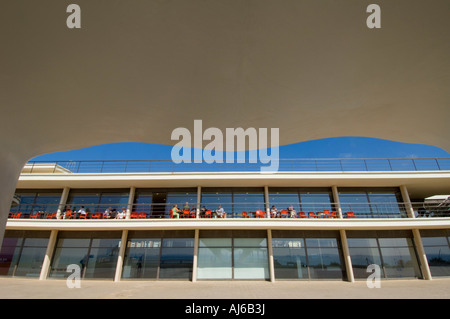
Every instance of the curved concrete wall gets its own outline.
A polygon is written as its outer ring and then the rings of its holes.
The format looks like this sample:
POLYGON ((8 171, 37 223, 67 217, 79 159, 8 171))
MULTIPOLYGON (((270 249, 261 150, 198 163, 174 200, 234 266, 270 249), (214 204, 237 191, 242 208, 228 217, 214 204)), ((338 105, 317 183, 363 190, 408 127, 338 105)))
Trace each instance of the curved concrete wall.
POLYGON ((29 158, 42 154, 107 143, 130 141, 169 144, 172 130, 177 127, 193 128, 193 119, 202 119, 205 127, 255 127, 280 128, 280 144, 285 144, 337 136, 363 136, 434 145, 450 151, 449 96, 450 78, 449 1, 436 0, 431 3, 423 0, 375 1, 381 8, 382 29, 368 29, 366 23, 368 2, 336 0, 306 1, 239 0, 209 1, 74 1, 81 6, 81 29, 68 29, 66 23, 68 2, 50 1, 8 1, 0 9, 1 64, 0 87, 0 138, 1 216, 5 216, 20 168, 29 158))

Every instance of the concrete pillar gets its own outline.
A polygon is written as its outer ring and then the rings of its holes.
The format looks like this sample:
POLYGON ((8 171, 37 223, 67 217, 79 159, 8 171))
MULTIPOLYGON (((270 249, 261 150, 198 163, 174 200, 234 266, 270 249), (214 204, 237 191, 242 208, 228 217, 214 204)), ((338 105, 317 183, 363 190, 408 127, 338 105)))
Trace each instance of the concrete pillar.
POLYGON ((333 185, 332 188, 333 202, 336 204, 337 208, 338 217, 341 219, 343 219, 343 215, 342 210, 340 203, 338 189, 336 185, 333 185))
POLYGON ((118 256, 115 275, 114 282, 119 282, 121 278, 122 274, 124 258, 125 255, 126 245, 127 247, 128 230, 123 230, 120 244, 121 243, 118 256))
POLYGON ((132 186, 131 188, 130 186, 130 191, 129 196, 126 213, 126 219, 130 219, 131 213, 133 206, 135 194, 136 187, 132 186))
POLYGON ((47 279, 50 270, 51 262, 58 234, 58 230, 52 230, 50 236, 43 262, 40 275, 39 280, 43 280, 47 279))
POLYGON ((200 208, 201 202, 201 186, 198 186, 197 189, 197 196, 196 213, 196 218, 200 218, 200 210, 201 206, 200 208))
POLYGON ((196 282, 197 280, 197 274, 198 260, 199 242, 199 229, 195 229, 194 248, 193 264, 192 275, 192 282, 196 282))
POLYGON ((270 280, 271 282, 275 282, 274 262, 273 255, 272 235, 271 229, 268 229, 267 232, 267 244, 268 248, 269 270, 270 280))
POLYGON ((406 211, 408 218, 415 218, 415 214, 411 203, 408 191, 406 185, 401 185, 400 188, 403 201, 404 202, 406 211))
POLYGON ((69 187, 64 187, 61 197, 59 205, 57 211, 57 219, 61 219, 61 214, 62 214, 66 204, 70 189, 69 187))
POLYGON ((265 202, 266 218, 270 218, 270 211, 269 194, 268 187, 266 184, 264 187, 264 196, 265 202))
POLYGON ((28 157, 23 155, 17 155, 11 152, 6 147, 2 147, 0 154, 0 227, 0 242, 2 244, 8 216, 18 180, 22 169, 26 163, 28 157))
POLYGON ((343 255, 346 268, 348 282, 354 282, 354 276, 351 258, 349 250, 347 238, 345 230, 341 229, 340 232, 341 242, 343 255))
POLYGON ((428 262, 421 238, 420 231, 417 229, 412 229, 414 241, 415 243, 417 253, 419 258, 420 266, 423 276, 425 280, 432 280, 432 277, 428 262))

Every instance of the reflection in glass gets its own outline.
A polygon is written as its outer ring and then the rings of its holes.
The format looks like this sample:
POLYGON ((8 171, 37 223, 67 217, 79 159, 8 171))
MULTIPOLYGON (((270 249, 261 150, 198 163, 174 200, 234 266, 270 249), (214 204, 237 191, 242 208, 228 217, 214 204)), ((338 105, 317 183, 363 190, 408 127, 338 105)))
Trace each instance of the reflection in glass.
POLYGON ((273 248, 275 277, 278 279, 321 279, 325 278, 332 279, 342 279, 345 274, 341 256, 341 252, 336 238, 275 238, 272 240, 273 248))

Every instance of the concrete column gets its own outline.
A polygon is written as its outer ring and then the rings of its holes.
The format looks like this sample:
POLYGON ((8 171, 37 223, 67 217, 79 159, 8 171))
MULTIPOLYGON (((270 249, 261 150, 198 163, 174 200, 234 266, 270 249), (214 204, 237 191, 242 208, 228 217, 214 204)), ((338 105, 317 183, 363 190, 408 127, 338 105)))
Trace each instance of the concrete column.
POLYGON ((342 210, 340 203, 338 189, 336 185, 333 185, 332 188, 333 202, 336 204, 337 208, 338 217, 341 219, 343 219, 343 215, 342 210))
POLYGON ((43 262, 40 275, 39 280, 43 280, 47 279, 48 274, 49 274, 51 263, 52 258, 55 247, 56 242, 58 233, 58 230, 52 230, 50 236, 43 262))
POLYGON ((15 154, 5 146, 1 148, 0 157, 0 231, 0 243, 2 243, 8 216, 18 180, 22 169, 26 163, 28 156, 15 154))
POLYGON ((270 218, 270 211, 269 194, 268 187, 266 184, 264 187, 264 196, 265 202, 266 218, 270 218))
POLYGON ((127 208, 126 213, 126 219, 130 219, 131 211, 133 207, 134 200, 136 187, 132 186, 131 188, 130 186, 130 191, 127 208))
POLYGON ((432 280, 432 277, 428 262, 421 238, 420 231, 417 229, 412 229, 415 244, 420 263, 420 267, 425 280, 432 280))
POLYGON ((67 202, 68 194, 69 196, 70 188, 68 187, 64 187, 61 197, 59 205, 57 211, 57 219, 61 219, 61 214, 62 214, 64 209, 67 202))
POLYGON ((340 232, 341 242, 344 260, 346 268, 348 282, 354 282, 354 276, 351 258, 349 250, 347 238, 345 230, 341 229, 340 232))
POLYGON ((114 282, 119 282, 121 278, 123 269, 123 265, 125 252, 127 244, 128 232, 128 230, 123 230, 120 244, 121 243, 118 256, 115 275, 114 282))
POLYGON ((201 202, 201 186, 198 186, 197 189, 197 196, 196 213, 196 218, 200 218, 200 210, 201 206, 200 208, 201 202))
POLYGON ((268 229, 267 232, 267 243, 268 247, 269 267, 270 282, 275 282, 274 262, 273 255, 272 235, 271 229, 268 229))
POLYGON ((197 274, 198 260, 199 242, 199 229, 195 229, 194 249, 193 263, 192 276, 192 282, 196 282, 197 280, 197 274))
POLYGON ((415 218, 414 210, 413 210, 409 195, 406 185, 401 185, 400 188, 403 201, 405 203, 405 207, 408 218, 415 218))

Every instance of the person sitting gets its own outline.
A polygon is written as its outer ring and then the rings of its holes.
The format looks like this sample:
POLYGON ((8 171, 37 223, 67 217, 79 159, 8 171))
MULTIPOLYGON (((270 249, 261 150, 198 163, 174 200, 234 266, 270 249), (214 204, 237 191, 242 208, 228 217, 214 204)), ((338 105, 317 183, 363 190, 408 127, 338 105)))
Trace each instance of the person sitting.
POLYGON ((66 217, 70 217, 69 216, 73 218, 71 215, 72 215, 73 211, 72 212, 71 207, 72 206, 68 205, 65 210, 64 212, 63 219, 66 219, 66 217))
POLYGON ((83 207, 85 206, 81 206, 81 207, 78 211, 79 217, 83 217, 86 218, 87 216, 87 212, 85 208, 83 207))
POLYGON ((220 204, 218 210, 216 210, 216 213, 219 218, 225 218, 226 216, 226 214, 224 210, 221 206, 220 204))
POLYGON ((106 209, 103 216, 104 219, 109 219, 111 216, 112 211, 112 207, 110 207, 106 209))
POLYGON ((190 211, 190 207, 188 202, 186 202, 185 207, 184 205, 183 210, 187 210, 190 211))
POLYGON ((125 219, 126 215, 126 209, 127 208, 123 207, 121 212, 117 213, 116 218, 117 219, 125 219))
POLYGON ((172 209, 171 211, 172 213, 172 218, 177 218, 178 220, 179 216, 179 209, 178 209, 176 204, 175 204, 172 209))
POLYGON ((276 218, 278 213, 277 208, 273 205, 271 208, 271 212, 270 210, 271 216, 272 218, 276 218))
POLYGON ((200 217, 203 217, 201 218, 205 217, 206 209, 206 207, 204 206, 202 206, 200 212, 200 217))
POLYGON ((293 206, 292 205, 288 207, 288 212, 290 213, 290 217, 293 218, 297 217, 296 216, 296 211, 295 211, 293 206))

